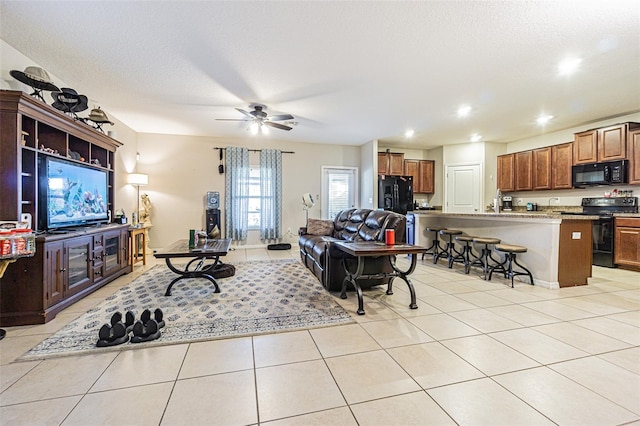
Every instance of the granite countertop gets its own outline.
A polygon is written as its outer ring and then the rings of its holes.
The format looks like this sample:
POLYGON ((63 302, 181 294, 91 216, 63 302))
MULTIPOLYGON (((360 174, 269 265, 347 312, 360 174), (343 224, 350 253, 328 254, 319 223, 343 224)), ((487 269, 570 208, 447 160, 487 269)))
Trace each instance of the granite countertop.
POLYGON ((534 211, 526 212, 504 212, 496 213, 492 212, 474 213, 444 213, 441 211, 415 211, 412 213, 419 215, 448 216, 491 218, 535 219, 553 219, 576 220, 595 220, 600 217, 596 215, 592 216, 582 215, 563 215, 559 212, 534 211))

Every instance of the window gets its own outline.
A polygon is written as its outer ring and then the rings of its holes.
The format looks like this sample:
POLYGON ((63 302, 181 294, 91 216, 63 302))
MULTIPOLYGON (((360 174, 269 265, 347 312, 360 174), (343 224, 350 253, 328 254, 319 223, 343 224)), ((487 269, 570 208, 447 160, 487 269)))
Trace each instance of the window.
POLYGON ((250 167, 249 180, 248 203, 248 229, 260 229, 261 194, 260 167, 250 167))
POLYGON ((322 170, 322 217, 326 219, 332 219, 342 210, 355 207, 357 196, 357 185, 356 185, 358 169, 350 167, 323 167, 322 170))

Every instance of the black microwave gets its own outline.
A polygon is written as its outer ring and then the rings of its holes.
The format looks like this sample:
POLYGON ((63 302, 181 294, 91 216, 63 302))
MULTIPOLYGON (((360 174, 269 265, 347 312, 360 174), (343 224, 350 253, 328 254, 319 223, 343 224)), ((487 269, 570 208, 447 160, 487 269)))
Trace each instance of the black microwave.
POLYGON ((572 182, 574 187, 578 187, 600 185, 605 185, 624 184, 628 183, 627 170, 627 161, 625 160, 607 162, 576 165, 572 166, 572 182))

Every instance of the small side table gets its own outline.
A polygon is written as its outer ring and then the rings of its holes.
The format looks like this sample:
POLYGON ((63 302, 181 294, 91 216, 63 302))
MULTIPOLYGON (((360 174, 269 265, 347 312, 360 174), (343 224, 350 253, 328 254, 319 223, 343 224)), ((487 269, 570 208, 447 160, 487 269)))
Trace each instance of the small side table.
POLYGON ((130 268, 130 271, 133 272, 135 264, 142 261, 143 266, 146 266, 146 227, 130 227, 129 230, 130 268))
POLYGON ((426 251, 425 247, 407 244, 386 245, 385 243, 377 242, 349 242, 342 241, 338 242, 334 242, 337 248, 343 252, 343 257, 342 262, 346 275, 342 285, 341 298, 346 299, 346 293, 347 283, 351 283, 356 290, 358 301, 357 315, 365 315, 362 289, 358 283, 358 279, 389 278, 386 294, 391 296, 393 293, 392 283, 395 278, 400 278, 407 284, 410 294, 410 302, 409 307, 412 309, 417 309, 415 289, 408 277, 415 269, 417 261, 417 254, 426 251), (366 259, 373 257, 387 257, 392 268, 392 272, 382 272, 371 274, 363 274, 366 259), (411 263, 408 269, 404 271, 398 268, 396 264, 396 256, 399 254, 410 254, 411 263), (355 271, 351 271, 347 263, 347 255, 353 256, 357 258, 357 265, 355 271))

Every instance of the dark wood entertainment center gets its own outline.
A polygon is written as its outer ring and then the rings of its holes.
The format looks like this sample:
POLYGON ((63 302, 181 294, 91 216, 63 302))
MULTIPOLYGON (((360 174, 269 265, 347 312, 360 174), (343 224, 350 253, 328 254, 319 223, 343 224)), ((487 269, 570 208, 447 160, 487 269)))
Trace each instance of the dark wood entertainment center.
POLYGON ((35 257, 19 259, 8 267, 0 282, 0 326, 12 326, 45 323, 54 318, 58 312, 118 277, 128 272, 129 225, 109 224, 70 228, 58 233, 50 233, 38 228, 38 158, 44 155, 56 155, 42 150, 41 147, 57 151, 60 157, 67 158, 70 151, 81 156, 80 160, 68 159, 108 172, 108 208, 113 218, 114 198, 115 151, 121 143, 81 122, 77 121, 52 107, 20 91, 0 90, 0 220, 19 220, 23 213, 31 213, 33 228, 37 232, 35 257))

